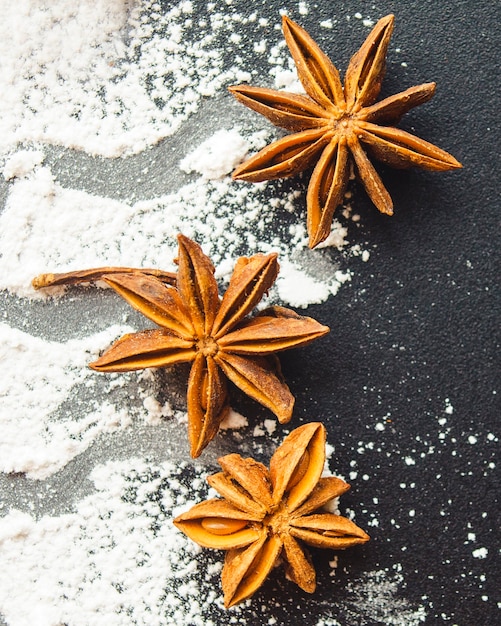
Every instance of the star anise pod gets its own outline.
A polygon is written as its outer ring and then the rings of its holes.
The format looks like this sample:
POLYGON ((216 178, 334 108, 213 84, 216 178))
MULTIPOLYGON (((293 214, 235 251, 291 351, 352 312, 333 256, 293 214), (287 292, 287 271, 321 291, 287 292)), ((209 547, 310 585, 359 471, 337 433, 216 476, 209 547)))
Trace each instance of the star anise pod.
POLYGON ((225 606, 230 607, 250 597, 263 583, 280 556, 286 564, 286 575, 306 592, 313 593, 316 587, 316 574, 309 555, 303 544, 321 548, 340 549, 367 542, 370 537, 349 519, 326 511, 323 507, 330 501, 346 492, 351 486, 335 476, 321 477, 325 460, 325 427, 320 423, 309 423, 292 431, 274 453, 270 462, 270 469, 250 458, 245 459, 235 453, 218 459, 223 471, 207 478, 208 482, 224 499, 215 498, 200 503, 174 520, 174 524, 192 540, 204 547, 227 550, 222 579, 225 606))
POLYGON ((455 158, 440 148, 394 126, 407 111, 431 99, 435 90, 435 82, 413 87, 375 103, 380 91, 386 64, 386 55, 393 27, 394 15, 389 15, 379 20, 358 52, 352 57, 347 70, 343 88, 338 70, 304 29, 284 15, 283 20, 284 37, 297 67, 298 75, 307 95, 302 95, 243 85, 230 87, 230 91, 242 103, 266 117, 274 124, 295 133, 273 142, 235 169, 232 178, 255 182, 291 176, 307 169, 315 163, 307 194, 307 224, 310 248, 314 247, 328 237, 335 208, 343 201, 353 164, 371 200, 381 212, 391 215, 393 211, 392 199, 367 155, 398 168, 417 166, 429 170, 448 170, 462 167, 455 158))
POLYGON ((188 429, 192 457, 197 457, 213 438, 230 409, 227 385, 227 378, 248 395, 272 411, 281 423, 289 421, 292 414, 294 398, 282 376, 276 352, 305 344, 327 333, 329 329, 311 318, 300 316, 291 310, 277 306, 269 308, 252 317, 247 317, 274 283, 279 270, 276 254, 258 254, 238 259, 226 293, 220 300, 213 265, 198 244, 179 234, 179 251, 176 287, 169 285, 172 275, 160 272, 160 277, 131 268, 104 268, 60 275, 43 275, 33 280, 35 288, 102 279, 131 305, 160 327, 126 335, 117 341, 96 361, 90 364, 91 368, 101 372, 120 372, 192 362, 187 391, 188 429))

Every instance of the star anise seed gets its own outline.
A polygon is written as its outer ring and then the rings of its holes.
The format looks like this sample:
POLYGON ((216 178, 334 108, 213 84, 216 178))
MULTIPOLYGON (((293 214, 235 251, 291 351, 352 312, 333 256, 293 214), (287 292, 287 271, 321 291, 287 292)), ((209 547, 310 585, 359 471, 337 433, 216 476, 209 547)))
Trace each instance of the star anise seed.
POLYGON ((389 15, 379 20, 358 52, 352 57, 347 70, 343 88, 338 70, 304 29, 287 17, 283 17, 284 37, 297 67, 298 75, 307 95, 302 95, 243 85, 229 87, 232 94, 243 104, 268 118, 275 125, 294 132, 269 145, 235 169, 232 178, 254 182, 293 176, 315 165, 307 191, 307 224, 310 248, 315 247, 329 236, 334 211, 343 199, 353 165, 369 196, 380 212, 392 215, 394 203, 367 155, 396 168, 416 166, 429 170, 449 170, 462 167, 460 163, 451 155, 438 147, 394 126, 407 111, 431 99, 435 90, 435 82, 413 87, 375 103, 380 91, 385 69, 387 51, 393 27, 394 15, 389 15))
POLYGON ((191 539, 203 547, 227 550, 222 579, 225 607, 230 607, 250 597, 264 582, 280 556, 286 564, 286 575, 307 593, 314 593, 316 586, 316 575, 309 555, 303 544, 336 550, 367 542, 370 537, 349 519, 326 511, 323 507, 330 501, 346 492, 351 486, 335 476, 321 476, 324 468, 326 432, 322 423, 310 423, 293 430, 277 449, 271 459, 269 469, 250 458, 245 459, 235 453, 218 459, 223 471, 209 477, 208 482, 222 497, 201 502, 174 520, 174 524, 191 539))
POLYGON ((64 274, 48 274, 37 277, 32 283, 36 288, 102 279, 131 305, 160 327, 125 335, 117 341, 90 367, 101 372, 122 372, 154 367, 162 367, 184 362, 192 363, 187 392, 188 430, 192 456, 196 458, 213 438, 230 409, 227 385, 229 379, 245 393, 272 411, 281 423, 289 421, 293 411, 294 398, 282 376, 276 352, 307 344, 330 330, 311 318, 298 315, 291 310, 276 305, 250 317, 248 315, 274 283, 279 270, 276 254, 258 254, 238 259, 226 293, 220 300, 212 263, 197 243, 179 234, 178 272, 175 278, 176 286, 170 285, 172 275, 160 272, 160 277, 132 268, 104 268, 64 274))

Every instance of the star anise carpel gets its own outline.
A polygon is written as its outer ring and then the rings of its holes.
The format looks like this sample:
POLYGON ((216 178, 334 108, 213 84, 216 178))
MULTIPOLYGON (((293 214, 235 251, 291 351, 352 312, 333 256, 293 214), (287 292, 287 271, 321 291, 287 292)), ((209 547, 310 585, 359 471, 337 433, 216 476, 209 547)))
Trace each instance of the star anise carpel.
POLYGON ((57 275, 44 275, 32 281, 35 287, 74 283, 96 279, 104 281, 133 307, 159 327, 128 334, 119 339, 96 361, 89 365, 93 369, 102 372, 123 372, 154 367, 163 367, 185 362, 191 363, 187 394, 188 430, 192 456, 197 457, 216 434, 222 421, 230 412, 228 380, 273 412, 281 423, 290 421, 295 400, 282 376, 276 352, 307 344, 330 330, 311 318, 298 315, 294 311, 278 306, 271 307, 253 316, 249 315, 275 281, 279 268, 276 254, 256 254, 249 258, 238 258, 225 295, 220 299, 213 265, 198 244, 179 234, 178 269, 173 287, 168 273, 161 273, 162 280, 153 274, 134 269, 119 271, 109 268, 57 275))
POLYGON ((334 211, 343 199, 353 165, 370 198, 380 212, 391 215, 393 211, 393 201, 368 156, 397 168, 416 166, 429 170, 449 170, 461 167, 460 163, 450 154, 432 144, 394 126, 407 111, 430 100, 435 90, 435 83, 422 84, 376 102, 385 72, 386 57, 395 17, 389 15, 378 21, 362 46, 350 61, 343 85, 337 69, 306 31, 287 17, 283 17, 284 37, 297 68, 299 78, 306 92, 302 95, 243 85, 229 87, 232 94, 243 104, 266 117, 275 125, 294 132, 270 144, 235 169, 232 178, 255 182, 293 176, 314 166, 307 192, 307 224, 310 248, 314 247, 329 236, 334 211))
POLYGON ((269 469, 250 458, 243 458, 237 454, 230 454, 218 459, 223 471, 209 477, 208 482, 222 497, 201 502, 175 519, 174 524, 190 538, 202 546, 227 551, 222 577, 225 607, 230 607, 248 598, 261 586, 280 556, 285 563, 287 576, 307 593, 314 593, 316 586, 316 574, 310 557, 304 545, 337 550, 368 542, 369 536, 352 521, 325 509, 327 504, 347 491, 351 486, 335 476, 321 476, 324 469, 326 432, 322 423, 310 423, 297 428, 288 435, 272 456, 269 469))
POLYGON ((47 273, 36 276, 32 281, 32 286, 36 289, 44 289, 52 287, 75 285, 101 281, 106 277, 112 276, 117 274, 142 275, 150 275, 167 284, 174 285, 176 281, 176 274, 172 272, 148 268, 133 268, 127 267, 105 266, 85 270, 62 273, 47 273))

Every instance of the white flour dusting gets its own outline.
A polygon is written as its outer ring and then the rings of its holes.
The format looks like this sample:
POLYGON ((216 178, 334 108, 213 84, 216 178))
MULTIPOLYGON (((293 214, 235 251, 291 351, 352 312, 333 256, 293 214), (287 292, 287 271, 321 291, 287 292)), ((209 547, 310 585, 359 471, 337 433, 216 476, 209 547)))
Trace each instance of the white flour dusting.
POLYGON ((46 341, 0 323, 0 394, 2 405, 0 415, 0 471, 8 473, 26 473, 29 477, 41 479, 46 477, 60 469, 89 446, 100 433, 129 425, 130 419, 125 408, 120 409, 107 402, 89 401, 88 406, 80 406, 78 413, 67 409, 58 415, 58 410, 69 397, 76 394, 79 387, 87 386, 92 388, 96 375, 86 365, 98 356, 99 348, 105 346, 124 332, 126 327, 114 327, 90 337, 60 343, 46 341))
MULTIPOLYGON (((220 587, 221 555, 214 551, 203 550, 174 528, 171 519, 207 496, 204 470, 192 467, 190 476, 186 476, 187 467, 166 462, 158 465, 135 458, 96 467, 90 475, 96 491, 75 504, 75 512, 56 516, 45 516, 38 520, 15 509, 0 521, 0 604, 10 626, 57 626, 64 623, 70 626, 169 626, 173 624, 209 626, 222 623, 247 623, 237 618, 249 603, 225 613, 220 587)), ((354 620, 350 623, 364 624, 366 619, 375 619, 377 623, 395 626, 416 626, 424 620, 423 608, 413 609, 406 600, 397 596, 403 577, 379 571, 370 573, 349 587, 350 595, 338 608, 354 620)), ((339 624, 327 616, 318 622, 318 626, 339 624)), ((271 625, 275 622, 272 603, 267 609, 271 625)))
POLYGON ((205 141, 192 152, 185 157, 179 164, 181 169, 186 172, 197 172, 201 174, 203 178, 210 179, 219 179, 230 173, 246 156, 250 150, 249 142, 244 139, 237 127, 229 130, 222 130, 218 131, 211 137, 205 141))
POLYGON ((383 570, 368 572, 362 579, 356 581, 348 586, 349 595, 342 611, 344 618, 339 622, 339 615, 324 616, 318 620, 316 626, 345 626, 370 624, 385 626, 418 626, 426 621, 427 613, 423 606, 413 607, 405 598, 399 597, 400 591, 403 584, 403 577, 397 573, 389 573, 383 570))
POLYGON ((348 612, 353 618, 355 623, 362 623, 364 617, 378 624, 383 624, 387 626, 417 626, 425 621, 427 614, 424 607, 413 607, 405 598, 399 597, 399 591, 404 581, 402 575, 398 573, 389 573, 383 570, 377 570, 366 574, 361 581, 349 584, 348 588, 352 595, 353 599, 350 603, 354 608, 348 612))
POLYGON ((9 181, 15 178, 20 178, 27 175, 38 165, 42 165, 44 158, 44 153, 39 150, 20 150, 12 155, 4 165, 3 174, 6 181, 9 181))
MULTIPOLYGON (((253 133, 221 128, 191 151, 179 165, 180 169, 199 174, 200 178, 171 194, 167 188, 161 197, 129 204, 61 186, 48 168, 41 167, 44 144, 60 145, 107 157, 136 153, 177 132, 182 122, 197 111, 202 100, 223 94, 228 98, 226 85, 251 79, 248 60, 242 55, 249 48, 237 34, 247 23, 267 33, 271 23, 252 12, 247 15, 228 8, 232 2, 199 4, 184 0, 166 10, 152 0, 135 1, 111 0, 96 5, 86 0, 74 8, 59 0, 42 9, 35 0, 25 0, 19 5, 9 5, 0 27, 0 51, 8 69, 0 74, 0 86, 8 97, 2 100, 0 146, 4 158, 3 177, 13 181, 0 224, 0 287, 23 297, 35 296, 28 283, 35 274, 46 271, 62 271, 106 264, 151 265, 169 270, 176 252, 174 237, 180 231, 197 239, 218 267, 219 278, 226 281, 237 256, 273 250, 279 252, 284 267, 274 297, 299 308, 326 300, 350 275, 331 266, 323 276, 287 259, 291 252, 307 248, 303 197, 294 193, 262 196, 265 186, 234 183, 227 174, 248 152, 263 146, 271 125, 253 133), (291 295, 287 285, 299 281, 303 287, 291 295), (22 143, 36 144, 36 150, 14 149, 22 143), (228 40, 234 48, 228 58, 228 40), (290 217, 279 230, 284 215, 290 217)), ((265 58, 276 86, 290 88, 297 79, 283 41, 277 31, 279 45, 256 47, 251 56, 265 58)), ((347 250, 347 229, 335 220, 329 244, 347 250)))
POLYGON ((201 550, 174 528, 171 521, 176 513, 189 507, 203 483, 200 478, 194 477, 189 487, 180 482, 181 467, 168 463, 155 467, 139 459, 131 459, 125 462, 115 462, 96 467, 91 476, 96 489, 94 493, 77 503, 75 512, 54 517, 46 516, 37 521, 30 516, 14 510, 0 521, 0 605, 10 626, 54 626, 65 623, 74 626, 111 626, 187 624, 214 624, 203 619, 203 612, 213 604, 222 605, 217 579, 220 566, 209 555, 201 568, 195 557, 201 550))
POLYGON ((65 0, 55 0, 42 4, 37 0, 22 0, 17 3, 4 3, 0 25, 0 56, 3 62, 0 77, 0 150, 4 152, 23 142, 43 142, 79 149, 109 157, 138 152, 177 131, 181 123, 198 108, 202 98, 213 95, 231 81, 239 82, 249 76, 235 60, 232 70, 222 71, 222 59, 235 19, 223 19, 219 11, 209 11, 206 18, 193 13, 193 2, 183 1, 171 5, 169 10, 161 9, 155 1, 109 0, 97 3, 91 0, 70 4, 65 0))
MULTIPOLYGON (((232 183, 228 177, 222 180, 210 180, 203 176, 183 186, 178 192, 130 204, 93 195, 83 191, 64 188, 56 181, 48 167, 35 165, 34 170, 12 181, 4 212, 0 216, 0 247, 2 254, 0 269, 0 287, 23 297, 43 297, 42 292, 35 292, 31 287, 31 279, 41 272, 66 271, 109 265, 156 267, 166 270, 175 270, 173 261, 177 255, 176 235, 180 232, 197 240, 218 268, 217 277, 227 282, 239 255, 260 252, 278 251, 282 269, 277 283, 278 297, 284 302, 299 308, 323 301, 336 292, 341 284, 349 279, 349 274, 338 270, 328 262, 321 272, 322 252, 309 253, 317 260, 312 268, 301 267, 300 250, 307 251, 307 239, 303 216, 294 206, 295 194, 277 197, 271 206, 263 201, 259 186, 232 183), (291 220, 282 237, 278 237, 273 226, 280 209, 291 220)), ((346 229, 334 220, 333 229, 337 235, 336 244, 339 249, 345 245, 346 229)), ((24 172, 20 160, 14 157, 15 168, 24 172)), ((11 159, 6 165, 10 172, 14 169, 11 159)), ((32 153, 27 153, 27 162, 33 163, 32 153)), ((237 140, 233 132, 229 143, 237 140)), ((221 167, 215 158, 214 167, 221 167)))

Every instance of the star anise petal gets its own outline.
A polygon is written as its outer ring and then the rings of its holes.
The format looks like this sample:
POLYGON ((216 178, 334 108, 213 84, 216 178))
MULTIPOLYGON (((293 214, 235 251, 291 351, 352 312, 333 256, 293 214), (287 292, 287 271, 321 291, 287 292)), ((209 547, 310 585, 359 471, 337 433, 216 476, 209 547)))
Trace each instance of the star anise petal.
POLYGON ((445 171, 453 167, 459 167, 459 163, 450 154, 434 145, 398 128, 384 127, 367 122, 359 122, 359 140, 370 147, 372 153, 380 160, 395 167, 409 167, 413 165, 418 165, 423 169, 434 171, 445 171))
POLYGON ((226 475, 246 492, 255 502, 268 507, 272 505, 271 487, 268 469, 262 464, 250 458, 242 458, 239 454, 233 453, 220 458, 218 461, 226 475))
POLYGON ((226 351, 241 354, 266 354, 275 352, 305 344, 327 333, 329 329, 311 318, 295 315, 289 315, 281 317, 277 315, 269 315, 262 313, 249 321, 238 329, 225 335, 219 342, 220 347, 226 351))
POLYGON ((246 548, 232 550, 227 553, 222 574, 222 584, 224 595, 224 603, 226 608, 236 605, 249 597, 263 584, 279 555, 282 549, 282 541, 279 537, 263 535, 260 540, 246 548))
POLYGON ((266 506, 260 502, 256 501, 240 484, 234 480, 225 472, 219 472, 208 477, 206 482, 214 489, 226 500, 243 511, 260 514, 261 518, 266 514, 266 506))
POLYGON ((191 368, 188 384, 187 397, 187 408, 189 417, 188 424, 188 435, 190 443, 190 452, 192 457, 196 458, 217 433, 221 423, 227 416, 230 409, 226 381, 224 377, 211 356, 206 357, 199 351, 191 368))
POLYGON ((366 121, 385 125, 398 123, 405 113, 409 111, 413 108, 429 101, 433 96, 435 92, 436 84, 433 82, 411 87, 404 91, 386 98, 370 106, 363 109, 363 114, 362 118, 366 121))
POLYGON ((328 110, 332 110, 334 105, 340 109, 345 109, 345 98, 338 70, 316 43, 305 30, 286 16, 282 16, 282 24, 284 37, 297 67, 299 76, 304 88, 310 97, 328 110))
POLYGON ((328 476, 320 478, 314 489, 303 504, 294 511, 294 516, 301 517, 307 515, 319 509, 332 500, 340 496, 350 489, 350 485, 338 477, 332 476, 328 476))
POLYGON ((217 363, 232 382, 245 393, 273 412, 281 423, 287 423, 292 416, 294 398, 275 365, 276 361, 262 357, 245 357, 221 351, 214 357, 217 363))
POLYGON ((229 86, 229 91, 243 104, 264 116, 277 126, 287 130, 296 131, 317 128, 328 125, 329 119, 325 114, 325 110, 307 96, 279 91, 266 88, 255 87, 247 85, 229 86))
POLYGON ((391 197, 378 174, 359 141, 357 137, 350 137, 349 147, 357 168, 360 180, 363 184, 365 189, 371 200, 380 212, 389 215, 393 215, 393 202, 391 197))
POLYGON ((216 340, 224 340, 224 335, 237 324, 249 313, 253 310, 274 283, 278 275, 279 267, 276 253, 268 255, 257 254, 250 258, 242 257, 238 259, 227 289, 222 299, 221 304, 213 324, 212 335, 216 340))
POLYGON ((313 172, 308 186, 307 199, 307 229, 310 239, 310 246, 314 247, 328 236, 330 232, 334 211, 342 201, 348 185, 350 172, 350 160, 345 138, 341 137, 337 140, 332 140, 324 150, 313 172))
POLYGON ((235 169, 232 175, 234 179, 252 182, 257 182, 292 176, 309 167, 314 161, 316 157, 330 140, 331 136, 322 128, 320 129, 311 129, 286 136, 270 144, 235 169))
POLYGON ((329 513, 321 513, 292 519, 290 523, 290 533, 297 538, 312 546, 322 548, 342 549, 368 541, 369 536, 353 522, 347 518, 329 513))
POLYGON ((117 274, 104 276, 103 280, 111 287, 135 309, 160 326, 166 328, 187 340, 192 339, 194 332, 189 315, 177 291, 174 287, 166 285, 156 278, 138 273, 139 274, 117 274))
POLYGON ((316 575, 315 570, 312 564, 310 555, 304 551, 299 542, 290 534, 283 535, 283 543, 286 559, 286 576, 307 593, 313 593, 316 588, 316 575))
POLYGON ((89 365, 93 370, 104 372, 124 372, 153 367, 161 367, 191 361, 195 358, 196 352, 192 341, 186 340, 163 329, 150 329, 139 332, 126 334, 119 339, 98 359, 89 365))
POLYGON ((49 287, 85 284, 101 280, 106 276, 111 276, 115 274, 150 275, 156 277, 162 282, 167 284, 174 285, 176 281, 176 274, 171 272, 156 269, 144 268, 144 269, 125 267, 108 266, 62 273, 51 273, 41 274, 35 277, 32 281, 32 285, 34 289, 41 289, 49 287))
POLYGON ((355 53, 351 59, 346 72, 344 90, 348 109, 355 112, 364 106, 372 104, 379 94, 385 71, 386 61, 386 56, 393 28, 394 16, 390 14, 379 20, 359 50, 355 53))
MULTIPOLYGON (((244 547, 253 543, 261 537, 262 531, 258 528, 248 526, 253 517, 247 512, 243 512, 227 502, 217 499, 212 499, 197 504, 188 511, 177 517, 174 524, 191 539, 203 547, 226 550, 244 547)), ((258 516, 254 521, 260 521, 258 516)))
POLYGON ((215 269, 211 261, 203 252, 199 244, 182 235, 178 235, 179 252, 178 259, 177 288, 182 299, 191 316, 192 322, 197 336, 201 338, 210 334, 219 305, 219 297, 217 283, 214 276, 215 269))
POLYGON ((320 423, 308 423, 292 431, 274 453, 270 461, 270 476, 273 487, 273 498, 275 503, 285 498, 288 510, 292 512, 303 503, 313 490, 319 479, 324 467, 326 434, 324 426, 320 423))

